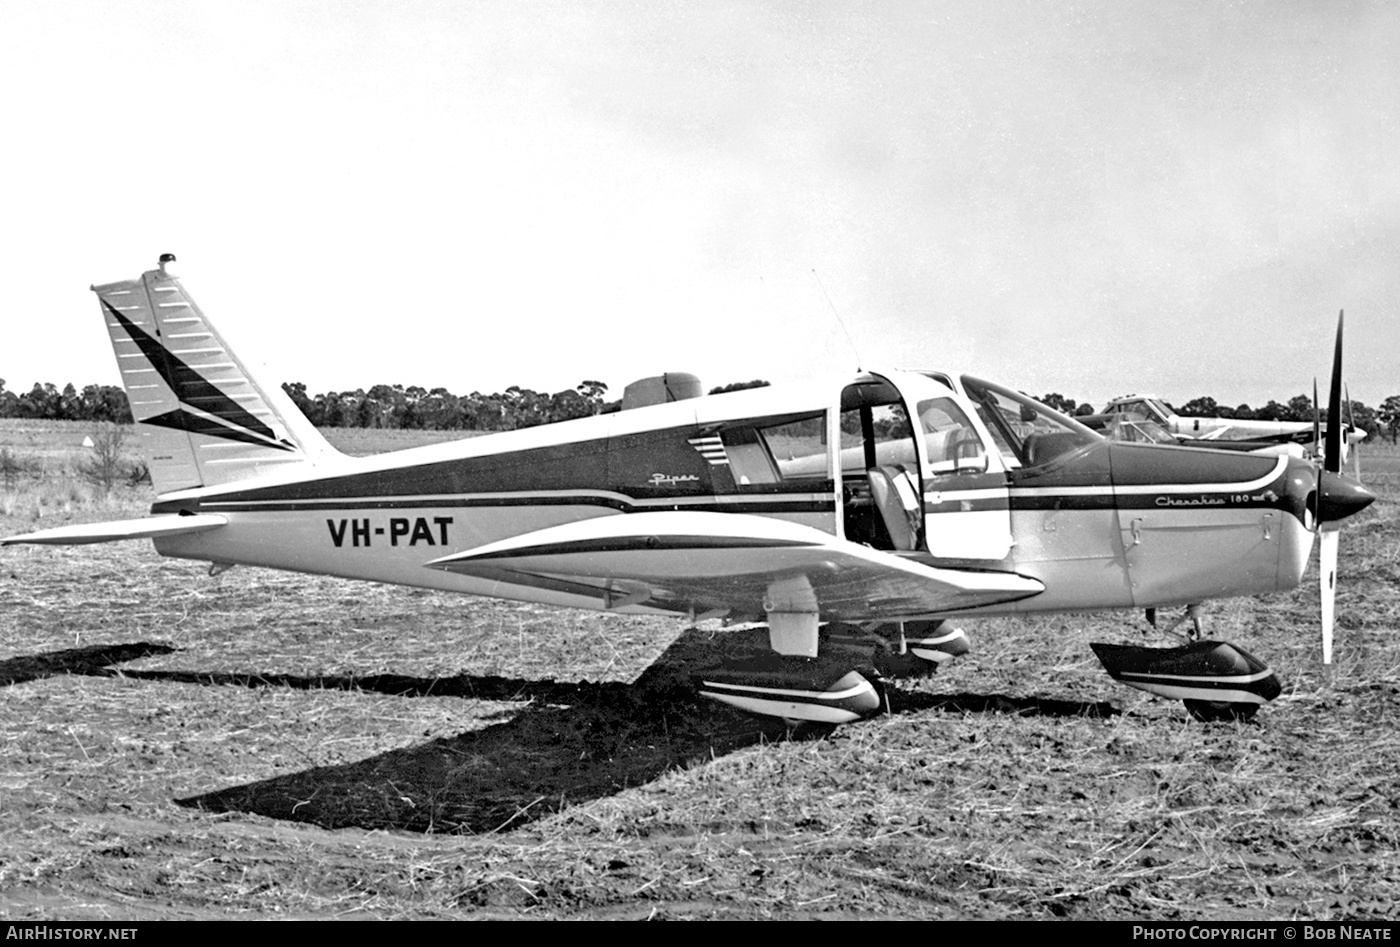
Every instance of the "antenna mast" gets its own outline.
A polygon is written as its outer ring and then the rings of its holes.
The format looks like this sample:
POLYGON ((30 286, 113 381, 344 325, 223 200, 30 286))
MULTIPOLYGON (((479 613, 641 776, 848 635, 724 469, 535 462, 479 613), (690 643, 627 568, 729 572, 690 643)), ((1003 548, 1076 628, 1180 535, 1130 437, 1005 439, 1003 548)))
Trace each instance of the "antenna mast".
POLYGON ((831 311, 846 337, 849 344, 856 356, 857 364, 857 371, 863 371, 861 364, 862 360, 857 347, 844 322, 826 290, 814 266, 811 272, 831 311))

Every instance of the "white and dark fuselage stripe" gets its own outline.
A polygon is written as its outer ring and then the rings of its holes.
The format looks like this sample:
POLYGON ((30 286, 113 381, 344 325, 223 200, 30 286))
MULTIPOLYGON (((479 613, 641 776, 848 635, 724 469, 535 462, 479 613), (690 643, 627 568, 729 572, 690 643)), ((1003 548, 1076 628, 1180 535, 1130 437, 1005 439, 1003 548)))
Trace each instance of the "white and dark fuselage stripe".
MULTIPOLYGON (((605 440, 522 451, 508 460, 492 455, 446 460, 408 467, 366 471, 270 486, 225 490, 158 502, 154 511, 264 512, 345 509, 479 508, 536 505, 605 507, 622 513, 665 508, 741 511, 758 514, 833 513, 838 509, 833 482, 818 480, 752 486, 735 484, 725 468, 715 468, 693 451, 688 439, 676 438, 695 465, 660 486, 656 469, 667 462, 649 454, 631 459, 631 472, 612 455, 605 440), (581 479, 627 483, 613 489, 579 488, 581 479), (570 457, 584 460, 570 466, 570 457)), ((924 492, 924 508, 927 514, 989 510, 1088 510, 1179 507, 1284 508, 1286 457, 1269 457, 1248 471, 1254 475, 1234 482, 1204 479, 1177 483, 1073 483, 1068 476, 1049 486, 1026 486, 1013 481, 1005 488, 963 488, 933 480, 924 492)))

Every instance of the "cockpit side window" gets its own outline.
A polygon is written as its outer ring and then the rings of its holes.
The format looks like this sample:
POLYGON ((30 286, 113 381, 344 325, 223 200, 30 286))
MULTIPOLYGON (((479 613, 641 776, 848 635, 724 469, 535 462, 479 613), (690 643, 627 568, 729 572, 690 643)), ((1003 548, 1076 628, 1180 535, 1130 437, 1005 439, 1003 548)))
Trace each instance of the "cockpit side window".
POLYGON ((1150 420, 1154 419, 1150 404, 1143 401, 1138 401, 1130 404, 1126 412, 1132 416, 1146 420, 1150 420))
POLYGON ((986 450, 982 440, 959 405, 952 398, 937 398, 919 402, 918 412, 925 439, 929 469, 934 477, 963 472, 984 472, 988 465, 986 450))

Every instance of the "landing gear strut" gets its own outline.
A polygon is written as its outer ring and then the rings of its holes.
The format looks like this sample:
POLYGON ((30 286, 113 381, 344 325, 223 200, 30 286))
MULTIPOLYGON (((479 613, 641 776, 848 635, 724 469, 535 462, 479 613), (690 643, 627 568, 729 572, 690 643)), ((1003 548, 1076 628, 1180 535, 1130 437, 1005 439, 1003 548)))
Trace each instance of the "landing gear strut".
MULTIPOLYGON (((1203 630, 1202 606, 1198 604, 1187 605, 1184 612, 1165 626, 1157 629, 1165 634, 1176 634, 1175 629, 1189 618, 1193 626, 1183 637, 1190 641, 1202 640, 1203 630)), ((1148 608, 1145 613, 1149 624, 1157 628, 1157 608, 1148 608)))

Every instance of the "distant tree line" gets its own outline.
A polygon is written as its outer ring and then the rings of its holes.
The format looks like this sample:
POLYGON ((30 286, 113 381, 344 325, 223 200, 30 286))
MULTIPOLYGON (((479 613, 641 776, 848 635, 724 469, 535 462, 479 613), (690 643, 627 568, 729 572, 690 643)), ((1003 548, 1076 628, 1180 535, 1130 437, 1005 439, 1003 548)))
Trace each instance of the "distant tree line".
MULTIPOLYGON (((550 395, 514 385, 500 393, 457 395, 441 388, 379 384, 367 389, 310 395, 302 382, 284 383, 282 388, 315 426, 488 431, 512 430, 619 410, 620 401, 606 401, 607 384, 587 379, 576 386, 550 395)), ((36 383, 27 394, 8 391, 0 378, 0 417, 123 423, 131 423, 132 417, 123 388, 109 385, 87 385, 79 391, 71 382, 60 389, 51 383, 36 383)), ((1231 408, 1208 396, 1196 397, 1172 409, 1181 415, 1249 420, 1313 421, 1312 398, 1302 393, 1282 404, 1271 399, 1259 409, 1243 403, 1231 408)), ((1393 442, 1400 438, 1400 395, 1391 395, 1377 408, 1353 400, 1350 405, 1352 420, 1373 438, 1387 432, 1393 442)), ((1093 414, 1093 406, 1053 392, 1036 399, 1069 415, 1093 414)), ((755 380, 711 388, 710 394, 767 386, 767 381, 755 380)))
MULTIPOLYGON (((501 393, 456 395, 441 387, 429 390, 418 386, 376 385, 370 388, 310 395, 302 382, 283 383, 283 390, 316 427, 349 427, 489 431, 512 430, 617 411, 621 406, 621 400, 606 400, 608 385, 598 380, 584 380, 574 388, 548 394, 513 385, 501 393)), ((768 381, 754 380, 717 387, 708 393, 713 394, 767 386, 768 381)))
POLYGON ((6 390, 4 379, 0 378, 0 417, 126 423, 133 421, 124 389, 109 385, 87 385, 79 392, 71 382, 59 390, 52 383, 36 384, 28 393, 20 394, 6 390))
POLYGON ((770 382, 764 380, 757 379, 746 382, 738 382, 716 387, 709 390, 708 394, 712 395, 750 389, 770 386, 770 382))
POLYGON ((548 394, 513 385, 502 393, 457 395, 443 388, 425 389, 419 386, 377 384, 368 390, 336 391, 310 395, 302 382, 284 383, 281 387, 315 426, 446 430, 505 431, 599 414, 618 409, 620 402, 605 402, 607 384, 587 379, 574 388, 548 394))

